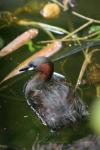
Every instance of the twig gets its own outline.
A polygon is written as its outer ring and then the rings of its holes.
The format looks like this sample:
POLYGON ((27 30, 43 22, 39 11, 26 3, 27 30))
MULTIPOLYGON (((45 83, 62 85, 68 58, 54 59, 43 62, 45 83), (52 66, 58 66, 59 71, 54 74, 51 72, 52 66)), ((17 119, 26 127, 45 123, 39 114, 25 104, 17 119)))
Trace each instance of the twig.
POLYGON ((93 20, 89 20, 89 21, 78 28, 72 32, 70 33, 66 36, 61 39, 62 40, 64 40, 72 36, 83 29, 88 26, 92 23, 93 23, 93 20))
POLYGON ((85 60, 84 61, 80 72, 79 75, 75 88, 76 90, 81 83, 82 79, 82 78, 89 63, 90 64, 91 63, 91 59, 94 53, 98 51, 100 51, 100 49, 97 49, 93 50, 93 51, 88 53, 88 54, 85 55, 85 60))
POLYGON ((64 9, 64 5, 59 2, 57 1, 59 0, 50 0, 53 2, 57 4, 64 9))
POLYGON ((74 41, 80 40, 81 41, 88 40, 88 39, 93 37, 99 34, 100 34, 100 31, 99 31, 92 33, 83 37, 76 37, 76 39, 74 38, 70 38, 62 40, 63 39, 50 40, 43 41, 37 42, 43 44, 47 43, 51 43, 55 41, 69 42, 74 41))
POLYGON ((78 17, 89 21, 93 21, 95 23, 99 23, 100 25, 100 21, 98 20, 93 19, 80 14, 74 11, 72 11, 72 14, 78 17))
MULTIPOLYGON (((73 35, 75 34, 88 26, 94 22, 95 23, 100 23, 100 21, 98 20, 93 19, 88 17, 86 17, 74 11, 72 11, 72 14, 76 15, 76 16, 81 18, 87 20, 88 22, 84 24, 72 32, 70 33, 66 36, 61 39, 57 39, 58 42, 59 41, 75 41, 75 40, 74 38, 70 39, 67 38, 74 36, 73 35)), ((81 38, 81 36, 79 39, 79 36, 76 40, 81 40, 85 40, 92 37, 93 36, 97 35, 99 32, 96 32, 92 34, 81 38)), ((42 42, 40 43, 52 42, 57 41, 55 40, 50 40, 48 41, 42 42)))
POLYGON ((80 37, 77 39, 82 40, 86 40, 95 36, 99 34, 100 34, 100 31, 96 31, 98 32, 95 32, 83 37, 80 37))

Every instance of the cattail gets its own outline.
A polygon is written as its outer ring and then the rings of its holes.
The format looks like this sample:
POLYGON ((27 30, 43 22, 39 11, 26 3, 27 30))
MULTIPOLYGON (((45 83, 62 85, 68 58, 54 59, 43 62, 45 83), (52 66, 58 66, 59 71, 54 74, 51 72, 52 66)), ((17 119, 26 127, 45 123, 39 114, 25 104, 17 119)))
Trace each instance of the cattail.
POLYGON ((35 38, 38 33, 38 30, 36 29, 29 29, 29 30, 23 33, 16 38, 6 46, 2 49, 1 49, 0 53, 0 57, 6 56, 7 55, 21 47, 26 43, 33 38, 35 38))

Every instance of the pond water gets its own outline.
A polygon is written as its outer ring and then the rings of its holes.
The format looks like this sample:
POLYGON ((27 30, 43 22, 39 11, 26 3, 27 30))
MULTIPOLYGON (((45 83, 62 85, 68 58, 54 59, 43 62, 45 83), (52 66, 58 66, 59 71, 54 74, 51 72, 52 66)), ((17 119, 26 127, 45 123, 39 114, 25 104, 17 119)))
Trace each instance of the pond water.
MULTIPOLYGON (((83 121, 79 123, 73 127, 65 128, 58 132, 50 135, 50 130, 45 126, 41 124, 41 122, 29 107, 26 102, 23 91, 23 87, 32 74, 32 72, 28 73, 22 74, 0 85, 0 144, 9 145, 15 147, 19 147, 24 148, 27 150, 31 149, 32 145, 35 141, 37 139, 39 143, 46 143, 50 141, 60 143, 70 143, 75 140, 92 133, 91 129, 90 129, 88 121, 83 121)), ((69 57, 64 61, 55 63, 55 71, 65 75, 66 78, 75 86, 81 66, 82 65, 83 57, 82 53, 79 53, 69 57)), ((24 48, 20 48, 20 50, 3 58, 0 58, 0 78, 1 80, 17 65, 26 58, 32 54, 27 50, 27 46, 22 47, 24 48)), ((72 15, 64 13, 61 18, 53 20, 46 20, 41 17, 37 10, 36 14, 29 16, 25 16, 30 18, 34 17, 38 21, 59 26, 71 30, 75 28, 84 22, 72 15)), ((77 5, 75 10, 82 14, 99 20, 100 18, 99 10, 100 2, 99 0, 77 0, 77 5)), ((2 37, 5 45, 25 30, 25 27, 11 26, 0 29, 0 37, 2 37)), ((14 0, 16 1, 11 0, 7 1, 5 0, 1 0, 0 5, 0 10, 13 10, 17 7, 23 6, 28 0, 14 0)), ((92 100, 95 96, 95 87, 91 86, 83 87, 83 99, 86 103, 90 104, 92 100)), ((45 41, 46 37, 43 31, 40 31, 40 34, 36 40, 37 41, 41 39, 45 41)), ((59 56, 63 53, 61 52, 52 57, 51 59, 59 56)))

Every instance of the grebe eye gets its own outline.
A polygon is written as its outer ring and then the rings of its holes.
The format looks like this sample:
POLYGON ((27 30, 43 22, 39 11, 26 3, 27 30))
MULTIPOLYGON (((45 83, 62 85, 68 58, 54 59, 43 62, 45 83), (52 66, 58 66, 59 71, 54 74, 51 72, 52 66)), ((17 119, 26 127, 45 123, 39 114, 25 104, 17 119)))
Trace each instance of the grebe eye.
POLYGON ((36 68, 36 64, 35 66, 31 61, 28 65, 29 67, 33 67, 36 68))

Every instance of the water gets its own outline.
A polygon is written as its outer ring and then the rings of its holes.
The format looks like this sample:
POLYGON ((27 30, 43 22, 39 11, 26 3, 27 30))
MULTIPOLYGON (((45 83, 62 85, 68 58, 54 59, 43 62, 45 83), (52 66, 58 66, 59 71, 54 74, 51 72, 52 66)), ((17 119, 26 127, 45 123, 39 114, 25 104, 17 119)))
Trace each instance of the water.
MULTIPOLYGON (((83 122, 79 123, 75 126, 72 128, 66 128, 62 129, 59 133, 54 133, 52 136, 48 134, 50 134, 50 130, 45 126, 41 124, 41 122, 37 117, 27 105, 25 98, 24 99, 23 87, 26 82, 30 77, 33 73, 27 73, 14 78, 8 81, 4 84, 0 86, 0 144, 4 144, 16 147, 26 148, 26 150, 31 149, 33 143, 35 142, 36 138, 37 138, 39 143, 45 143, 49 141, 60 143, 68 143, 87 135, 91 133, 92 132, 90 128, 89 127, 88 122, 83 122)), ((79 53, 79 54, 69 57, 64 64, 64 61, 55 63, 55 71, 59 72, 65 75, 68 80, 72 82, 73 85, 75 85, 79 72, 83 59, 83 55, 79 53)), ((19 63, 30 55, 30 52, 26 50, 27 48, 28 47, 24 47, 19 50, 19 51, 4 58, 0 59, 0 78, 1 80, 5 76, 19 63)), ((99 7, 100 1, 98 0, 87 0, 81 1, 77 0, 77 5, 75 9, 77 11, 84 14, 85 15, 87 15, 96 19, 100 19, 99 11, 99 7)), ((69 15, 64 13, 61 20, 60 19, 53 21, 53 25, 57 25, 61 27, 69 28, 71 30, 75 25, 75 27, 84 22, 79 19, 74 17, 69 17, 69 15)), ((21 27, 9 27, 4 29, 0 30, 0 35, 6 42, 5 44, 9 42, 19 34, 24 29, 21 27)), ((91 86, 87 87, 84 87, 83 92, 84 93, 83 100, 88 102, 86 103, 89 103, 95 96, 95 88, 91 86), (90 93, 92 93, 91 95, 90 97, 90 93)), ((8 3, 2 0, 0 5, 0 9, 1 8, 5 10, 9 9, 10 5, 6 5, 4 4, 8 3)), ((38 17, 35 16, 36 19, 48 23, 52 23, 52 21, 45 21, 42 17, 38 16, 38 17)), ((11 4, 11 9, 15 8, 15 4, 10 0, 11 4)), ((41 39, 45 39, 44 35, 37 38, 41 39)), ((59 55, 57 54, 52 58, 55 58, 59 55)), ((15 1, 18 5, 16 6, 19 6, 19 2, 15 1)), ((26 1, 21 1, 21 5, 26 1)), ((29 16, 27 17, 31 17, 33 16, 29 16)))

